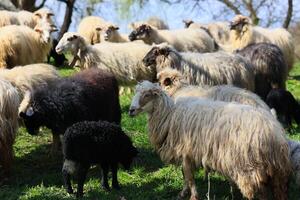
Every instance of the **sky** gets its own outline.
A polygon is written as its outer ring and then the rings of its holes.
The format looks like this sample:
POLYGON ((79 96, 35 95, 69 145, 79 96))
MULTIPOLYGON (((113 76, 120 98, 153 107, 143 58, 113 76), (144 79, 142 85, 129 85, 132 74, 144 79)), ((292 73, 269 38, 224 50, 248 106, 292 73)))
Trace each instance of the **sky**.
MULTIPOLYGON (((128 23, 136 21, 145 20, 153 15, 161 18, 168 24, 171 29, 179 29, 183 27, 182 19, 192 19, 199 22, 205 23, 213 21, 215 13, 220 13, 221 4, 214 0, 209 0, 203 1, 199 7, 193 8, 194 0, 185 0, 180 3, 170 5, 159 0, 149 0, 147 4, 140 8, 138 4, 134 4, 131 8, 129 16, 125 17, 118 12, 119 6, 116 2, 123 0, 103 0, 103 2, 96 5, 94 9, 93 15, 99 16, 108 21, 112 22, 120 27, 120 33, 129 33, 128 23)), ((85 12, 87 5, 86 0, 77 0, 75 5, 76 9, 73 15, 72 22, 69 31, 76 31, 81 18, 87 15, 85 12)), ((51 9, 55 12, 55 20, 59 28, 63 21, 65 9, 65 4, 54 0, 48 0, 45 5, 47 7, 51 9)), ((227 21, 233 18, 234 14, 222 13, 218 16, 219 20, 227 21)), ((300 0, 294 0, 295 12, 299 14, 297 6, 300 6, 300 0)), ((282 9, 285 10, 287 6, 286 4, 287 0, 280 0, 282 9)), ((265 15, 262 10, 259 16, 262 17, 265 15)), ((280 26, 280 24, 274 24, 273 27, 280 26)), ((266 0, 270 2, 274 0, 266 0)))

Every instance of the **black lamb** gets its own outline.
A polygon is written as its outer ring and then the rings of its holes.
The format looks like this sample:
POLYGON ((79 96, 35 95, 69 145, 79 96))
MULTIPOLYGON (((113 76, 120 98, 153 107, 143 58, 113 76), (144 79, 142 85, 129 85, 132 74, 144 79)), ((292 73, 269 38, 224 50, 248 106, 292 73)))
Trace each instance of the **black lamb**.
POLYGON ((115 124, 104 121, 83 121, 75 124, 68 128, 65 133, 63 139, 63 146, 64 162, 62 172, 65 187, 68 193, 73 193, 70 181, 70 176, 76 172, 77 172, 77 197, 81 197, 83 194, 83 187, 87 172, 91 165, 98 164, 102 167, 102 174, 101 185, 106 190, 110 190, 108 183, 108 171, 111 170, 112 174, 112 187, 116 189, 120 188, 117 177, 118 164, 122 164, 127 171, 129 169, 134 157, 137 155, 138 151, 133 145, 129 137, 122 131, 121 127, 115 124))
POLYGON ((58 54, 55 49, 58 43, 58 40, 57 39, 53 39, 52 46, 52 47, 49 54, 47 58, 47 62, 50 63, 50 58, 52 57, 54 60, 54 64, 56 67, 60 67, 65 64, 65 63, 67 60, 64 54, 58 54))
POLYGON ((276 111, 277 116, 280 122, 286 127, 290 127, 292 123, 293 118, 298 125, 300 124, 300 107, 298 103, 290 92, 283 89, 272 89, 269 93, 267 97, 266 102, 271 109, 275 109, 276 111))
POLYGON ((47 85, 47 86, 34 91, 31 97, 26 108, 20 112, 20 117, 24 118, 24 123, 30 135, 37 135, 40 126, 45 126, 51 130, 53 135, 53 145, 52 150, 58 150, 59 144, 59 135, 63 135, 66 129, 74 123, 86 120, 94 121, 103 120, 120 124, 121 116, 121 111, 119 101, 118 83, 114 76, 110 73, 99 69, 89 69, 67 78, 63 78, 47 85))
POLYGON ((265 100, 269 92, 272 88, 280 88, 285 89, 285 82, 287 78, 287 65, 282 52, 280 48, 274 44, 264 43, 257 43, 255 44, 251 44, 240 50, 237 50, 236 53, 242 56, 251 62, 254 68, 255 82, 255 93, 259 95, 263 100, 265 100))

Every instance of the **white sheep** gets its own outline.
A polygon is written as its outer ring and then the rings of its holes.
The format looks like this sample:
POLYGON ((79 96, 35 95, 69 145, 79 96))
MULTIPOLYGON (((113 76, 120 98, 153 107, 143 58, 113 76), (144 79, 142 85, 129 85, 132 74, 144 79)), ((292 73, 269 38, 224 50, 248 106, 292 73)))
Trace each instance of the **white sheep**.
POLYGON ((201 29, 190 29, 168 30, 159 30, 147 24, 143 24, 139 26, 129 34, 129 38, 131 41, 136 40, 142 40, 147 44, 152 45, 153 43, 158 44, 166 42, 173 46, 177 51, 183 51, 200 52, 204 53, 205 52, 211 52, 215 50, 215 44, 213 38, 211 38, 207 32, 201 29))
POLYGON ((7 80, 0 78, 0 131, 0 165, 2 165, 5 176, 8 176, 11 170, 12 162, 14 153, 13 152, 13 145, 18 127, 18 108, 20 101, 20 99, 17 91, 7 80))
POLYGON ((208 98, 214 100, 229 102, 237 102, 243 104, 249 105, 262 108, 271 112, 271 111, 267 104, 258 96, 250 91, 239 88, 232 86, 227 85, 209 86, 206 85, 198 86, 189 85, 182 75, 178 70, 169 68, 165 68, 157 74, 157 78, 160 85, 164 91, 173 98, 176 103, 177 98, 178 99, 182 97, 193 97, 208 98))
POLYGON ((11 25, 23 25, 31 27, 29 28, 33 28, 41 21, 46 21, 54 25, 54 23, 51 17, 54 15, 53 12, 46 8, 42 8, 32 13, 32 12, 27 11, 23 10, 17 12, 11 11, 0 11, 0 27, 11 25))
POLYGON ((195 23, 194 21, 190 20, 183 20, 184 23, 186 28, 196 29, 200 29, 200 28, 208 31, 211 36, 213 37, 217 44, 226 44, 229 42, 230 34, 229 23, 227 22, 214 22, 205 24, 203 23, 195 23))
POLYGON ((297 185, 300 186, 300 143, 297 141, 292 140, 288 140, 288 142, 290 150, 290 157, 292 165, 295 178, 296 182, 297 185))
POLYGON ((224 52, 202 53, 180 53, 171 46, 165 43, 153 46, 144 58, 143 61, 145 65, 151 68, 155 68, 157 72, 161 71, 163 68, 170 67, 179 70, 183 75, 189 84, 194 85, 221 85, 228 84, 254 91, 254 77, 251 64, 245 60, 240 56, 224 52))
POLYGON ((155 16, 153 16, 149 18, 145 21, 142 21, 134 22, 130 24, 129 25, 129 29, 130 27, 133 31, 135 29, 142 24, 148 24, 160 30, 169 29, 169 26, 161 19, 155 16))
POLYGON ((101 41, 101 30, 106 26, 107 22, 103 19, 99 17, 95 16, 89 16, 84 18, 79 22, 78 29, 77 28, 78 33, 84 37, 88 43, 94 45, 92 44, 100 43, 101 41))
POLYGON ((2 78, 9 81, 13 86, 17 88, 20 97, 22 100, 24 96, 27 91, 33 91, 37 89, 38 88, 46 86, 48 83, 60 77, 57 70, 52 65, 41 63, 37 63, 39 64, 33 64, 22 66, 18 66, 11 69, 0 69, 0 78, 2 78))
POLYGON ((52 45, 52 40, 51 33, 54 31, 58 31, 56 27, 46 22, 40 22, 34 29, 34 30, 26 26, 21 26, 13 25, 2 27, 0 30, 0 68, 11 68, 18 65, 24 65, 34 63, 42 62, 46 60, 47 56, 51 49, 52 45))
POLYGON ((283 128, 277 120, 268 112, 263 109, 252 107, 253 106, 195 98, 183 98, 175 103, 158 85, 145 81, 138 85, 130 107, 129 114, 135 116, 140 113, 144 112, 148 114, 148 133, 150 141, 164 163, 173 163, 178 165, 182 164, 185 182, 183 190, 180 192, 179 197, 183 198, 191 191, 190 200, 199 200, 194 178, 194 174, 197 168, 202 167, 218 172, 231 180, 237 185, 244 197, 249 199, 253 199, 256 193, 260 194, 260 199, 267 199, 267 185, 272 188, 273 199, 278 200, 287 200, 287 185, 289 176, 291 172, 291 165, 289 155, 289 149, 283 128))
POLYGON ((118 30, 119 30, 119 27, 114 25, 109 25, 105 27, 102 31, 103 33, 104 31, 104 33, 103 37, 105 41, 112 42, 122 43, 123 42, 129 42, 128 35, 126 34, 120 34, 118 30))
POLYGON ((68 32, 63 35, 56 48, 57 53, 69 51, 80 60, 80 66, 83 68, 88 68, 97 67, 109 71, 114 74, 120 85, 129 86, 134 84, 141 80, 153 80, 157 75, 150 69, 145 67, 142 60, 146 53, 150 50, 151 46, 139 42, 119 43, 102 42, 95 45, 88 45, 84 39, 78 33, 68 32))
POLYGON ((287 63, 288 69, 291 70, 293 66, 294 58, 294 49, 295 49, 292 36, 285 28, 268 29, 256 26, 253 26, 251 19, 245 16, 237 15, 230 24, 231 28, 230 35, 230 42, 231 50, 235 50, 243 48, 249 45, 254 43, 265 42, 274 44, 278 46, 282 51, 285 59, 287 63))

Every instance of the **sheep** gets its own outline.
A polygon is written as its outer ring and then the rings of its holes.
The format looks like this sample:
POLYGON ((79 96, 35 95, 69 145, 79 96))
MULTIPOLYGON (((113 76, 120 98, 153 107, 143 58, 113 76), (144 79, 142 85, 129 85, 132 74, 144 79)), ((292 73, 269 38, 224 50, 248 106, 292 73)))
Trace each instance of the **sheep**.
POLYGON ((158 29, 159 30, 169 29, 169 27, 164 21, 157 17, 153 16, 149 18, 144 22, 142 21, 132 23, 129 25, 129 29, 130 27, 133 31, 135 29, 142 24, 148 24, 158 29))
POLYGON ((146 53, 150 50, 151 46, 144 44, 135 42, 123 43, 115 43, 103 42, 99 44, 93 45, 87 45, 84 39, 80 35, 76 33, 69 32, 64 34, 56 48, 56 52, 60 53, 68 51, 71 51, 72 55, 78 57, 80 61, 82 68, 88 68, 97 67, 109 71, 114 74, 120 85, 125 86, 131 86, 141 80, 151 80, 155 79, 156 74, 151 69, 144 67, 142 60, 146 53))
POLYGON ((199 29, 191 29, 169 30, 159 30, 147 24, 142 24, 132 31, 128 36, 130 41, 138 40, 142 40, 147 44, 152 45, 153 43, 158 44, 166 42, 173 46, 177 51, 183 51, 200 52, 204 53, 205 52, 211 52, 215 50, 215 44, 213 39, 208 35, 206 31, 199 29))
POLYGON ((46 64, 42 63, 37 63, 39 64, 32 64, 23 66, 19 66, 15 67, 12 69, 0 69, 0 77, 9 81, 13 86, 17 88, 20 98, 22 99, 26 92, 27 91, 33 91, 48 84, 50 82, 59 78, 59 75, 56 69, 51 65, 46 64))
POLYGON ((151 68, 155 67, 157 72, 161 71, 163 68, 168 67, 174 68, 178 70, 182 73, 189 84, 194 85, 211 85, 209 86, 228 84, 254 91, 254 78, 251 64, 243 59, 241 56, 231 54, 224 52, 202 53, 204 54, 196 53, 180 53, 173 48, 169 45, 165 43, 153 46, 151 50, 147 54, 144 58, 143 61, 145 65, 151 68))
POLYGON ((95 16, 89 16, 84 18, 80 21, 80 22, 78 26, 77 32, 81 35, 86 39, 87 43, 92 45, 101 42, 101 36, 100 38, 101 32, 101 31, 103 28, 107 23, 105 20, 99 17, 95 16))
POLYGON ((45 126, 51 130, 53 135, 53 140, 52 152, 57 151, 59 146, 59 135, 63 135, 66 129, 71 125, 77 122, 85 120, 106 120, 120 125, 121 115, 118 92, 118 85, 116 79, 112 74, 99 69, 89 69, 78 73, 70 77, 66 77, 53 82, 42 88, 38 89, 31 94, 28 103, 22 106, 24 108, 19 110, 19 115, 23 120, 29 134, 33 135, 37 134, 40 126, 45 126))
POLYGON ((65 188, 69 194, 73 193, 73 191, 70 180, 70 175, 76 171, 77 171, 78 181, 77 192, 76 197, 83 197, 83 187, 87 172, 91 165, 98 164, 102 167, 102 177, 101 184, 104 189, 108 191, 110 188, 108 184, 108 172, 110 167, 112 174, 112 187, 116 189, 120 188, 117 177, 118 163, 122 164, 127 169, 129 169, 134 157, 138 154, 137 149, 132 144, 130 139, 122 130, 118 125, 104 121, 82 121, 74 124, 67 129, 63 137, 63 145, 64 162, 62 170, 65 188))
POLYGON ((1 42, 0 51, 0 68, 13 68, 14 66, 21 65, 43 62, 46 58, 52 46, 52 42, 51 33, 58 29, 46 22, 42 22, 36 26, 34 30, 26 26, 20 26, 14 25, 2 27, 0 30, 0 44, 1 42))
POLYGON ((49 54, 47 58, 47 62, 50 63, 51 56, 54 60, 54 64, 56 67, 60 67, 66 63, 67 61, 67 60, 64 54, 57 54, 55 50, 56 47, 58 43, 58 40, 57 39, 53 39, 52 46, 52 47, 49 54))
POLYGON ((202 167, 218 172, 235 182, 241 191, 244 197, 250 199, 254 198, 255 193, 260 193, 260 199, 267 199, 266 186, 271 186, 275 200, 279 200, 287 199, 287 184, 291 169, 291 165, 289 155, 289 148, 284 134, 284 130, 276 119, 268 112, 263 109, 257 108, 247 105, 223 102, 189 97, 183 98, 175 103, 159 86, 148 81, 145 81, 137 85, 135 95, 132 100, 129 112, 130 116, 135 116, 143 112, 147 113, 148 117, 148 133, 150 142, 159 155, 163 162, 178 164, 182 163, 185 185, 179 196, 182 200, 190 190, 191 194, 190 199, 194 200, 198 199, 198 195, 194 179, 194 173, 197 168, 202 167))
POLYGON ((294 176, 295 176, 296 183, 299 187, 300 185, 300 143, 298 141, 288 140, 289 147, 290 151, 290 157, 292 165, 293 171, 294 176))
POLYGON ((278 46, 272 44, 266 43, 258 43, 256 44, 251 44, 242 49, 236 51, 236 53, 242 56, 252 63, 255 80, 255 93, 259 95, 261 98, 265 100, 269 92, 273 88, 280 88, 285 89, 285 82, 287 78, 288 69, 282 52, 278 46))
POLYGON ((230 36, 230 31, 228 22, 215 22, 206 24, 198 23, 193 22, 195 21, 189 20, 183 20, 183 21, 185 24, 185 28, 196 29, 202 29, 207 30, 211 37, 215 40, 217 44, 224 44, 222 45, 228 44, 230 36))
POLYGON ((279 120, 285 127, 289 128, 292 124, 292 119, 294 119, 299 126, 300 124, 300 107, 299 103, 298 103, 290 92, 284 89, 272 89, 267 96, 266 101, 270 108, 275 110, 279 120))
POLYGON ((33 13, 28 11, 22 10, 17 12, 9 11, 0 11, 0 27, 11 25, 24 25, 29 27, 33 29, 39 22, 44 20, 53 25, 54 25, 54 23, 51 17, 54 15, 53 12, 46 8, 41 8, 33 13))
POLYGON ((160 85, 165 92, 173 98, 175 102, 182 97, 193 97, 208 98, 213 100, 229 102, 237 102, 243 104, 249 105, 262 108, 271 112, 270 108, 267 105, 260 97, 253 93, 249 91, 239 88, 232 86, 224 85, 212 86, 198 86, 188 85, 187 81, 185 80, 183 76, 178 70, 169 68, 165 68, 165 69, 161 71, 157 74, 157 78, 160 85))
POLYGON ((18 127, 18 107, 20 100, 17 90, 10 84, 7 80, 0 78, 0 131, 0 164, 3 168, 4 176, 10 175, 13 158, 13 145, 18 127))
POLYGON ((106 27, 105 27, 103 31, 104 32, 104 36, 103 36, 105 41, 112 42, 116 42, 120 43, 125 42, 129 42, 128 35, 122 34, 121 35, 118 31, 119 27, 114 25, 110 25, 106 27))
POLYGON ((289 71, 292 69, 294 60, 294 52, 295 46, 294 48, 293 40, 291 34, 287 30, 282 28, 272 29, 267 29, 260 27, 253 27, 251 19, 245 16, 237 15, 230 24, 230 42, 232 46, 233 50, 240 49, 245 47, 250 44, 254 43, 265 42, 274 44, 278 46, 282 51, 289 71))

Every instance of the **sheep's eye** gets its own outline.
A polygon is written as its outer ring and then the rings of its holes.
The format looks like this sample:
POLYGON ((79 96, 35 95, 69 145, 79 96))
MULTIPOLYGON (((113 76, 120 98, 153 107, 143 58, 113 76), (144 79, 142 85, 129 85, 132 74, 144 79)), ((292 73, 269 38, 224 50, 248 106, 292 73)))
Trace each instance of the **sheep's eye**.
POLYGON ((71 37, 66 39, 69 41, 72 41, 74 39, 71 37))

